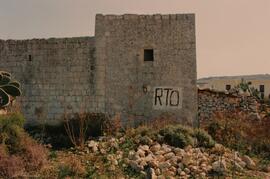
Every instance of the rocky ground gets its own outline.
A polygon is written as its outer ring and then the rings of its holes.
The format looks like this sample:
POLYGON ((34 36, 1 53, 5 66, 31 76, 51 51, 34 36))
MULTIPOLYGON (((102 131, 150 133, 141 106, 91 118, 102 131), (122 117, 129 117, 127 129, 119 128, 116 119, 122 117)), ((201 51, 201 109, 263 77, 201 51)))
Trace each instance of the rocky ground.
MULTIPOLYGON (((201 148, 196 148, 189 145, 184 148, 179 148, 159 143, 146 136, 143 137, 143 140, 134 140, 126 136, 123 136, 118 138, 110 137, 102 137, 97 140, 91 140, 87 142, 83 148, 72 148, 68 150, 57 152, 57 155, 50 165, 55 167, 60 164, 65 165, 71 164, 71 170, 75 170, 74 176, 81 178, 157 178, 161 179, 170 178, 241 178, 270 178, 270 168, 264 170, 264 172, 258 170, 258 166, 254 160, 248 156, 243 155, 217 144, 213 147, 208 149, 200 147, 201 148), (74 168, 74 162, 71 162, 71 156, 79 160, 82 165, 81 167, 74 168)), ((54 172, 48 172, 51 174, 54 172)))

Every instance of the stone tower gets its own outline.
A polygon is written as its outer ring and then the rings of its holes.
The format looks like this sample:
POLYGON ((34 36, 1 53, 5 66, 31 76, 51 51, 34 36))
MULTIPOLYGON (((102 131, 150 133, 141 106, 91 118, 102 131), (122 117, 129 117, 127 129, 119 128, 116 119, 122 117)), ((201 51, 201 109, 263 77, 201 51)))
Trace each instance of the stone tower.
POLYGON ((155 15, 134 15, 130 14, 122 15, 105 15, 97 14, 96 19, 95 40, 97 64, 96 89, 100 95, 104 112, 111 114, 120 113, 124 120, 132 118, 136 121, 154 118, 164 114, 171 114, 184 123, 194 124, 197 113, 196 62, 195 23, 195 18, 194 14, 155 15))

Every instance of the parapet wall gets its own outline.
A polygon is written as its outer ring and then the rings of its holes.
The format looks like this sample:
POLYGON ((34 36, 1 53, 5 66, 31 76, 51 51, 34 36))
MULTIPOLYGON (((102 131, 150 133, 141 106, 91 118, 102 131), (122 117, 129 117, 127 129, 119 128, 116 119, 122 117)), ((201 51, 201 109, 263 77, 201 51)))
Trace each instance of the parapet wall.
POLYGON ((45 39, 21 40, 8 40, 6 41, 0 40, 0 57, 1 61, 0 66, 0 70, 10 71, 16 80, 21 81, 23 96, 18 98, 20 106, 26 118, 28 123, 45 122, 55 122, 59 119, 62 118, 65 113, 73 113, 78 112, 81 110, 89 110, 93 111, 97 110, 97 105, 95 102, 95 84, 94 80, 95 68, 95 63, 94 52, 95 50, 93 37, 81 37, 77 38, 45 39))

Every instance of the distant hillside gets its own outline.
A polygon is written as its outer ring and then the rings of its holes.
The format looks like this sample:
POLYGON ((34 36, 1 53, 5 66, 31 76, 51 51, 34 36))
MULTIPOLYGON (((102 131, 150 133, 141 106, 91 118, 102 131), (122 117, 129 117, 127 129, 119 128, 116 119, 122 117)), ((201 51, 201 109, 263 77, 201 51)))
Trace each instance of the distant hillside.
POLYGON ((217 80, 232 79, 238 79, 253 80, 270 80, 270 74, 257 74, 253 75, 248 75, 232 76, 221 76, 211 77, 201 78, 197 80, 198 82, 202 83, 212 80, 217 80))

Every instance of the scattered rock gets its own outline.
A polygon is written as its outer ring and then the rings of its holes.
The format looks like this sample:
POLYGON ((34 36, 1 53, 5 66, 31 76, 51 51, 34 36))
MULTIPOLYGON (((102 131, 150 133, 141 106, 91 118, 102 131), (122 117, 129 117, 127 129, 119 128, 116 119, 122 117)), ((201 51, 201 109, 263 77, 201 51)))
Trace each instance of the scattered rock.
POLYGON ((240 172, 244 170, 243 168, 239 163, 235 162, 233 166, 234 166, 235 170, 240 172))
POLYGON ((92 140, 90 141, 89 141, 88 145, 87 145, 94 153, 98 151, 98 143, 92 140))
POLYGON ((155 153, 160 150, 161 146, 161 145, 157 143, 157 144, 154 145, 150 147, 150 151, 153 151, 151 152, 155 153))
POLYGON ((143 146, 139 146, 138 148, 144 151, 149 151, 149 146, 147 145, 141 145, 143 146))
POLYGON ((148 178, 151 179, 157 179, 157 176, 154 169, 153 168, 149 168, 147 175, 148 178))
POLYGON ((249 169, 255 169, 256 168, 256 164, 255 163, 251 158, 246 155, 245 154, 242 158, 242 161, 246 163, 246 167, 249 169))
POLYGON ((139 171, 143 170, 143 166, 142 168, 136 161, 131 160, 130 162, 129 160, 129 164, 131 168, 138 172, 141 172, 139 171))
POLYGON ((167 160, 168 160, 176 156, 175 155, 173 152, 170 152, 164 155, 166 161, 167 160))
POLYGON ((172 165, 168 162, 161 162, 160 164, 159 162, 159 168, 162 170, 167 169, 172 165))
POLYGON ((190 154, 187 153, 183 155, 182 162, 185 166, 187 166, 192 163, 192 158, 190 154))
POLYGON ((219 173, 223 173, 223 175, 226 171, 227 170, 226 163, 223 159, 222 161, 215 161, 212 165, 213 172, 214 171, 219 173))

